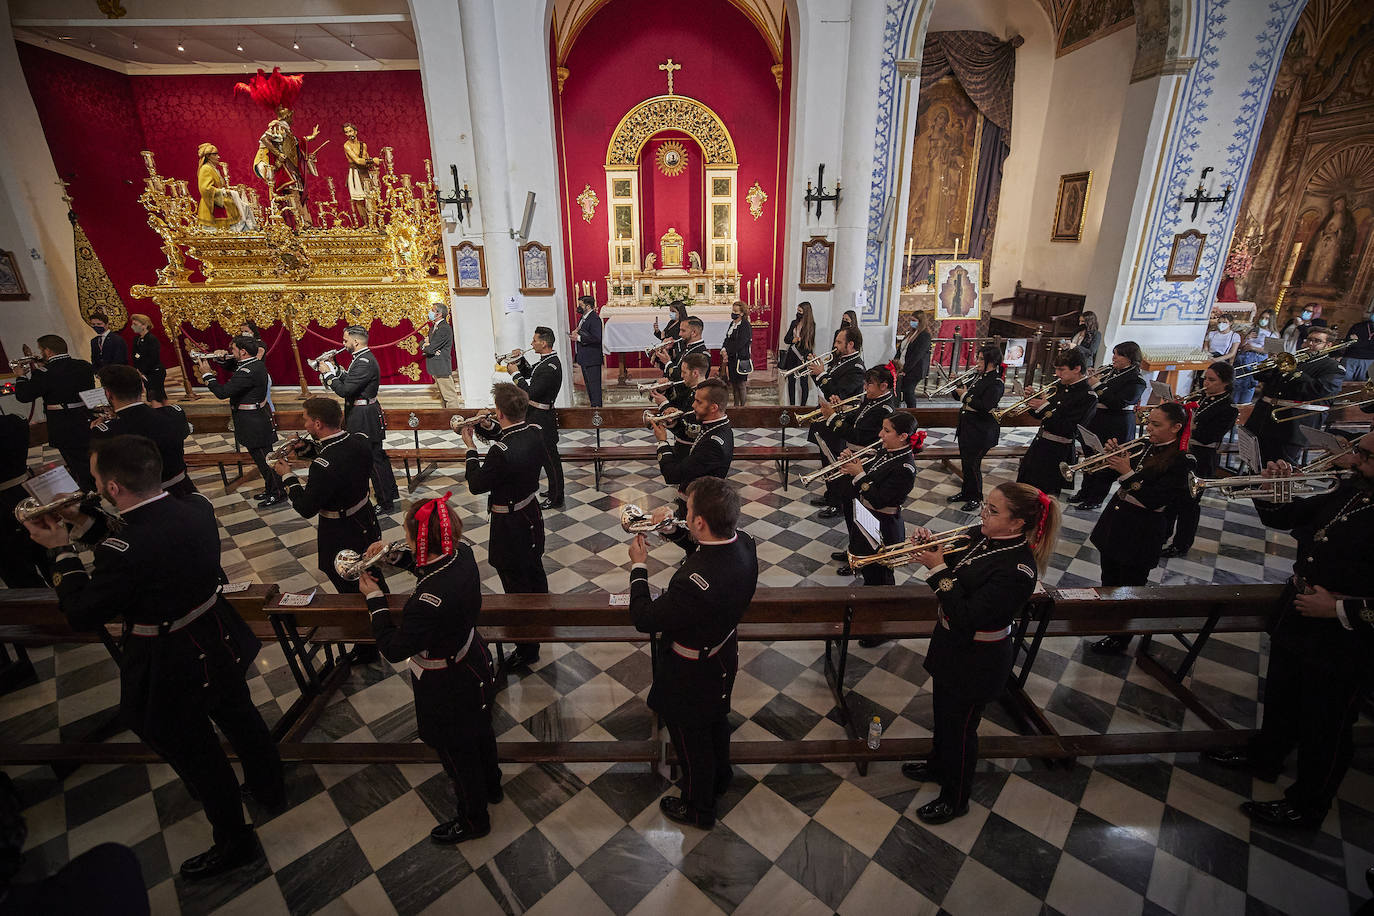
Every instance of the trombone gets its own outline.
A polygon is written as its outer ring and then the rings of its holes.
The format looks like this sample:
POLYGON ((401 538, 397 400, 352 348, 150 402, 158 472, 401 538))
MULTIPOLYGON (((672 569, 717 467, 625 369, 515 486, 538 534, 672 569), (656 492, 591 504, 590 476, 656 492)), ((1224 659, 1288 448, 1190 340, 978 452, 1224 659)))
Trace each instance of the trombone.
POLYGON ((957 542, 971 540, 972 531, 981 527, 980 522, 945 531, 919 543, 906 542, 883 548, 872 554, 862 555, 848 554, 848 562, 851 568, 858 569, 869 565, 878 564, 891 568, 899 567, 913 562, 917 554, 939 547, 947 549, 953 547, 957 542))
POLYGON ((22 523, 35 520, 43 516, 55 514, 68 507, 79 504, 95 494, 83 492, 76 492, 63 495, 46 504, 41 503, 36 497, 25 497, 15 506, 13 513, 16 520, 22 523))
POLYGON ((1217 489, 1222 496, 1230 499, 1243 498, 1253 498, 1279 503, 1291 502, 1295 496, 1305 496, 1328 492, 1336 486, 1342 480, 1353 478, 1356 472, 1350 470, 1324 470, 1319 472, 1294 474, 1286 477, 1266 477, 1262 475, 1236 476, 1211 479, 1199 478, 1191 472, 1188 477, 1188 489, 1193 498, 1199 498, 1206 489, 1217 489))
POLYGON ((1075 473, 1081 471, 1086 474, 1097 472, 1105 469, 1113 459, 1123 454, 1133 456, 1150 442, 1147 434, 1109 450, 1105 449, 1073 465, 1061 460, 1059 464, 1059 470, 1065 481, 1072 482, 1075 473))
POLYGON ((680 409, 672 409, 662 413, 651 410, 645 410, 643 414, 644 423, 647 425, 670 424, 688 415, 688 412, 680 409))
MULTIPOLYGON (((830 406, 836 415, 843 414, 858 408, 865 394, 861 392, 830 406)), ((800 415, 796 418, 798 424, 811 422, 823 417, 823 412, 822 408, 817 409, 800 415)))
POLYGON ((1326 455, 1298 469, 1301 474, 1310 474, 1328 470, 1340 459, 1352 453, 1358 445, 1357 440, 1346 443, 1346 447, 1338 451, 1331 451, 1326 455))
POLYGON ((351 549, 340 550, 336 555, 334 561, 334 568, 337 575, 348 581, 357 581, 365 570, 381 564, 394 565, 400 561, 409 543, 404 539, 398 539, 383 546, 381 551, 369 557, 351 549))
POLYGON ((676 533, 681 527, 680 520, 671 515, 662 521, 655 523, 650 513, 635 504, 627 504, 621 510, 621 522, 622 528, 625 532, 635 534, 643 534, 654 533, 664 537, 676 533))
POLYGON ((1330 355, 1353 344, 1356 340, 1348 340, 1321 349, 1317 351, 1302 350, 1295 354, 1283 352, 1251 365, 1234 374, 1234 378, 1243 378, 1275 368, 1286 374, 1295 371, 1300 363, 1330 355))
POLYGON ((836 353, 833 349, 823 354, 813 354, 805 359, 800 365, 778 372, 781 377, 790 378, 805 371, 809 371, 812 366, 817 365, 825 366, 835 358, 836 353))
POLYGON ((972 382, 981 371, 977 368, 973 368, 956 377, 951 378, 926 396, 933 398, 947 394, 961 387, 965 387, 972 382))
POLYGON ((313 371, 320 372, 320 364, 325 363, 334 363, 334 357, 346 350, 343 346, 325 352, 314 358, 307 360, 307 364, 313 371))
POLYGON ((1034 399, 1048 397, 1051 391, 1061 384, 1059 379, 1055 379, 1051 384, 1041 389, 1028 391, 1022 398, 1006 408, 996 409, 991 412, 995 420, 1001 425, 1008 418, 1018 416, 1029 408, 1029 402, 1034 399))
MULTIPOLYGON (((1278 409, 1324 411, 1331 411, 1363 406, 1374 402, 1374 382, 1367 382, 1353 392, 1341 392, 1290 405, 1284 405, 1275 408, 1275 413, 1278 409), (1355 400, 1342 403, 1341 398, 1355 398, 1355 400)), ((1303 418, 1305 414, 1295 413, 1276 420, 1274 422, 1287 422, 1303 418)))
POLYGON ((808 485, 817 480, 829 481, 844 476, 843 467, 850 462, 857 460, 862 462, 873 456, 881 445, 880 441, 876 442, 853 453, 847 457, 843 457, 831 464, 825 466, 814 472, 799 477, 800 483, 804 486, 808 485))
POLYGON ((483 411, 465 419, 461 414, 456 414, 451 417, 449 423, 450 429, 455 432, 460 432, 463 427, 473 427, 487 421, 495 419, 495 411, 483 411))

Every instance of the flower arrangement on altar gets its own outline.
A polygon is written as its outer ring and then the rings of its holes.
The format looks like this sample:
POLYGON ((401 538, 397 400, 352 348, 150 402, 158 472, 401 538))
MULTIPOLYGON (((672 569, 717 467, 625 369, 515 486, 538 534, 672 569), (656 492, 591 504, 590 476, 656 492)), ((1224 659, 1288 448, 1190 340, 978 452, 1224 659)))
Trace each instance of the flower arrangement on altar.
POLYGON ((653 304, 658 307, 666 307, 675 302, 680 302, 690 307, 694 303, 694 299, 686 285, 678 286, 662 287, 652 300, 653 304))

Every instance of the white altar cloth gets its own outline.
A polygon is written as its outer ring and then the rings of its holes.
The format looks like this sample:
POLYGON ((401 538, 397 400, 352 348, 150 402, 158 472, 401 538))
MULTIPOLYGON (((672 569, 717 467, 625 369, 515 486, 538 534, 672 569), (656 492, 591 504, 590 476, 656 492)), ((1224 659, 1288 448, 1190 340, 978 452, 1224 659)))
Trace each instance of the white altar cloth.
MULTIPOLYGON (((658 341, 652 331, 654 318, 658 318, 660 327, 666 326, 672 314, 666 307, 644 306, 609 306, 602 309, 601 314, 604 321, 603 348, 608 353, 641 352, 658 341)), ((689 314, 701 319, 704 324, 704 339, 710 349, 720 349, 731 319, 729 305, 699 305, 688 307, 689 314)))

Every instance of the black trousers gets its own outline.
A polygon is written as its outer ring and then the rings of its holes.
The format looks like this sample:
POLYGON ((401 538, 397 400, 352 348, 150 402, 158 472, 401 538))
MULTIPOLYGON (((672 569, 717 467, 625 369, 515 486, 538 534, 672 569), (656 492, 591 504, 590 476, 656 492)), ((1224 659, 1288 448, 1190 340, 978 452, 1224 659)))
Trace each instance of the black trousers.
POLYGON ((13 511, 18 502, 27 494, 17 488, 0 494, 0 580, 9 588, 48 588, 51 567, 46 549, 31 539, 26 529, 14 518, 13 511))
POLYGON ((480 829, 490 826, 487 797, 501 787, 501 773, 497 760, 497 747, 489 710, 482 713, 484 717, 468 741, 450 746, 436 747, 444 770, 453 782, 457 804, 457 816, 466 826, 480 829))
POLYGON ((602 366, 598 364, 594 366, 580 365, 589 401, 591 407, 602 407, 602 366))
POLYGON ((1106 497, 1113 483, 1119 476, 1118 472, 1108 469, 1104 471, 1084 474, 1082 483, 1076 495, 1078 501, 1086 503, 1101 503, 1106 497))
POLYGON ((722 715, 706 724, 686 724, 670 721, 665 722, 677 756, 681 773, 678 783, 682 796, 699 819, 714 820, 716 798, 728 790, 732 775, 729 753, 730 727, 726 716, 722 715))
POLYGON ((544 468, 547 481, 549 496, 553 503, 560 503, 564 501, 565 490, 563 470, 558 446, 559 435, 555 420, 552 424, 540 417, 541 434, 545 447, 544 468))
POLYGON ((1186 552, 1192 548, 1200 521, 1200 512, 1201 497, 1195 498, 1184 498, 1169 504, 1165 510, 1168 527, 1173 531, 1171 545, 1180 550, 1186 552))
POLYGON ((92 491, 96 488, 90 471, 89 462, 90 453, 88 446, 78 448, 58 448, 59 453, 72 476, 84 490, 92 491))
POLYGON ((138 861, 132 849, 121 844, 109 842, 100 844, 74 858, 55 873, 38 881, 9 884, 4 901, 0 905, 0 913, 35 914, 101 913, 122 916, 144 916, 150 912, 146 886, 138 861))
POLYGON ((1290 753, 1297 748, 1297 779, 1284 793, 1288 801, 1300 810, 1319 816, 1329 809, 1353 756, 1352 728, 1359 710, 1363 689, 1359 680, 1347 674, 1310 663, 1279 642, 1272 643, 1265 685, 1263 718, 1260 732, 1250 740, 1249 752, 1258 769, 1280 770, 1290 753))
POLYGON ((1129 563, 1103 556, 1099 556, 1103 587, 1125 586, 1142 586, 1147 584, 1149 575, 1158 562, 1158 556, 1135 559, 1129 563), (1141 560, 1151 561, 1146 566, 1141 560))
POLYGON ((913 408, 917 406, 917 391, 925 377, 918 378, 912 377, 903 377, 902 382, 902 397, 904 405, 909 408, 913 408))
POLYGON ((935 678, 933 688, 934 713, 932 755, 930 759, 941 786, 940 798, 958 810, 968 803, 978 755, 978 728, 986 704, 971 699, 955 687, 942 683, 942 679, 935 678))
POLYGON ((399 498, 399 491, 394 472, 384 448, 384 443, 380 437, 375 439, 368 437, 372 453, 372 484, 377 501, 384 510, 389 510, 399 498))
POLYGON ((809 397, 811 378, 808 374, 801 374, 799 378, 796 374, 788 377, 788 403, 792 405, 805 405, 809 397), (800 399, 798 400, 796 394, 798 386, 800 387, 800 399))
POLYGON ((279 796, 283 790, 283 769, 277 748, 264 721, 252 701, 246 681, 241 679, 222 690, 223 698, 211 706, 207 716, 190 717, 165 731, 164 736, 155 742, 142 737, 190 786, 202 803, 217 845, 245 838, 252 828, 245 826, 238 780, 222 747, 213 725, 218 727, 235 751, 242 765, 245 785, 261 800, 279 796))
POLYGON ((981 465, 988 449, 972 449, 966 450, 961 444, 960 451, 961 474, 963 479, 960 494, 969 500, 982 502, 983 497, 983 475, 981 465))
POLYGON ((275 495, 285 493, 281 478, 266 461, 266 455, 269 450, 266 446, 247 448, 248 452, 261 474, 265 485, 265 491, 271 495, 275 495))

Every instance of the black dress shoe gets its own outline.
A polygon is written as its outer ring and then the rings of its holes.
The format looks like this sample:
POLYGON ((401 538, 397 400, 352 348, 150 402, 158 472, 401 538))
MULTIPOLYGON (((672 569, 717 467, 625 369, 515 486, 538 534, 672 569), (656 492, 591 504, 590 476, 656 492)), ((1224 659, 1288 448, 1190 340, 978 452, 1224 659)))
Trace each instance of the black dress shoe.
POLYGON ((260 500, 264 499, 269 495, 267 491, 263 490, 265 491, 260 491, 254 494, 250 497, 255 500, 260 500))
POLYGON ((1089 647, 1094 653, 1108 655, 1121 655, 1129 644, 1131 636, 1110 635, 1090 643, 1089 647))
POLYGON ((538 661, 540 654, 539 646, 536 644, 522 644, 517 646, 511 657, 513 665, 528 666, 538 661))
POLYGON ((499 783, 493 788, 488 788, 487 793, 487 801, 488 805, 497 805, 502 803, 505 798, 503 787, 499 783))
POLYGON ((824 519, 833 519, 841 516, 841 510, 832 506, 827 506, 818 513, 818 517, 824 519))
POLYGON ((1241 810, 1254 820, 1273 826, 1289 828, 1310 827, 1320 827, 1326 812, 1319 813, 1298 808, 1286 799, 1280 800, 1265 802, 1249 801, 1241 804, 1241 810))
POLYGON ((270 508, 286 501, 286 495, 279 493, 270 495, 259 501, 258 506, 261 509, 270 508))
POLYGON ((848 553, 845 551, 833 551, 830 558, 835 561, 844 562, 848 561, 848 553))
POLYGON ((1095 502, 1071 502, 1070 505, 1077 510, 1088 511, 1094 511, 1100 508, 1102 502, 1099 501, 1095 502))
POLYGON ((967 500, 968 498, 961 492, 945 498, 948 504, 952 504, 967 500))
POLYGON ((378 504, 378 510, 383 513, 389 514, 395 511, 395 506, 394 502, 388 502, 378 504))
POLYGON ((550 496, 550 492, 546 490, 539 493, 539 499, 546 499, 550 496))
POLYGON ((1178 547, 1171 545, 1164 548, 1161 552, 1161 557, 1165 559, 1181 558, 1187 556, 1188 549, 1182 549, 1178 547))
POLYGON ((880 646, 887 642, 887 638, 869 636, 871 637, 863 637, 858 640, 858 645, 864 648, 875 648, 880 646))
POLYGON ((490 823, 483 825, 471 826, 461 817, 439 825, 432 829, 430 833, 431 841, 438 845, 450 845, 486 836, 490 833, 490 823))
POLYGON ((960 508, 961 511, 969 513, 979 512, 981 508, 981 500, 970 500, 962 505, 960 508))
POLYGON ((1264 767, 1254 760, 1248 751, 1242 748, 1209 751, 1203 752, 1201 758, 1220 767, 1231 769, 1247 770, 1256 778, 1269 783, 1275 783, 1280 773, 1278 768, 1264 767))
POLYGON ((263 856, 262 849, 250 831, 245 838, 234 842, 215 845, 205 852, 187 859, 180 867, 180 876, 189 881, 199 881, 214 877, 256 861, 263 856))
POLYGON ((808 501, 811 506, 820 507, 827 507, 831 504, 823 497, 815 497, 808 501))
POLYGON ((961 808, 955 809, 948 801, 939 798, 917 809, 917 817, 926 824, 935 825, 943 824, 968 813, 967 802, 961 808))
POLYGON ((837 575, 842 576, 852 576, 856 575, 855 570, 847 564, 838 568, 837 575))
POLYGON ((373 663, 379 660, 380 654, 376 646, 368 645, 356 645, 353 649, 344 656, 351 665, 365 665, 373 663))
POLYGON ((933 782, 939 780, 933 765, 929 760, 918 760, 903 763, 901 769, 902 774, 908 778, 920 782, 933 782))
POLYGON ((560 499, 555 502, 552 498, 541 501, 539 505, 542 510, 563 509, 565 506, 564 500, 560 499))
POLYGON ((698 815, 682 797, 665 797, 660 800, 660 811, 669 819, 675 822, 704 829, 713 829, 715 822, 714 816, 708 817, 698 815))

